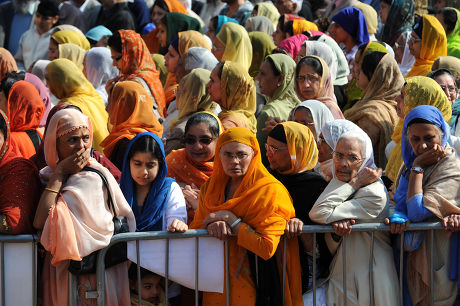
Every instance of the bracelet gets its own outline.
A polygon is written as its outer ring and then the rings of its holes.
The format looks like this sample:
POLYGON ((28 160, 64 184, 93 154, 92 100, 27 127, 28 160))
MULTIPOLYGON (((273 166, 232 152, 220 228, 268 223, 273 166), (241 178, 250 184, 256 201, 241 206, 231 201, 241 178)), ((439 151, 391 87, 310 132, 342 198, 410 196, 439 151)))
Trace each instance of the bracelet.
POLYGON ((413 166, 410 170, 415 172, 418 173, 422 173, 422 174, 424 173, 424 169, 421 167, 417 166, 413 166))
POLYGON ((241 222, 243 221, 241 220, 243 219, 239 218, 238 219, 234 221, 230 227, 232 228, 237 225, 241 222))
POLYGON ((57 191, 53 189, 46 187, 45 186, 45 190, 51 192, 58 194, 61 192, 59 191, 57 191))

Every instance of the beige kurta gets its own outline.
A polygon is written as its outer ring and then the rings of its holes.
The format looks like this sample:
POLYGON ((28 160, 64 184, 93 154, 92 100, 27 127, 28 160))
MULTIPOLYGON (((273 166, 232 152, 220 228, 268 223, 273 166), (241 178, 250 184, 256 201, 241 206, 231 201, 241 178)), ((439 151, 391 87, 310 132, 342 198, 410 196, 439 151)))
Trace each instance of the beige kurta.
MULTIPOLYGON (((336 221, 347 219, 354 219, 358 223, 382 222, 389 214, 389 204, 386 190, 381 179, 356 191, 349 184, 333 178, 316 202, 309 214, 312 221, 322 224, 329 224, 336 221)), ((328 283, 327 296, 328 305, 343 305, 344 294, 343 279, 343 267, 346 266, 347 305, 371 305, 371 299, 370 294, 371 286, 369 266, 370 259, 371 239, 371 233, 352 231, 350 235, 346 236, 346 249, 344 250, 342 242, 339 243, 334 259, 331 265, 331 272, 328 283), (343 261, 343 252, 346 252, 346 262, 343 261)), ((398 280, 394 264, 391 244, 388 232, 375 232, 374 236, 373 263, 373 289, 375 305, 399 305, 399 293, 398 280)), ((329 239, 328 244, 330 248, 334 247, 332 239, 329 239)))

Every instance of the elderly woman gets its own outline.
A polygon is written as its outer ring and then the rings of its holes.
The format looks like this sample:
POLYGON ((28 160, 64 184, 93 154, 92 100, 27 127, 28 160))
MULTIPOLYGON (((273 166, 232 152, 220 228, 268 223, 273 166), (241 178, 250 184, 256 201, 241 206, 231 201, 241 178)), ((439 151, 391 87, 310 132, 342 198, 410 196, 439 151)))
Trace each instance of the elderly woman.
MULTIPOLYGON (((426 220, 441 220, 452 215, 460 213, 459 203, 460 199, 460 162, 456 156, 455 151, 447 144, 448 134, 448 127, 440 111, 435 106, 423 105, 415 108, 407 115, 404 121, 403 132, 401 147, 404 163, 399 173, 398 184, 394 197, 396 205, 395 212, 389 219, 392 233, 400 233, 406 229, 408 221, 415 222, 426 220)), ((411 301, 412 305, 429 304, 432 297, 435 305, 453 305, 457 296, 457 283, 451 279, 452 271, 458 280, 458 274, 454 267, 458 261, 458 251, 459 243, 457 234, 450 240, 444 231, 434 231, 434 246, 430 252, 429 245, 429 236, 420 232, 410 232, 405 235, 405 250, 409 252, 405 265, 404 284, 404 290, 405 300, 411 301), (434 292, 430 292, 430 270, 428 261, 431 255, 433 262, 432 267, 436 283, 434 292)))
MULTIPOLYGON (((284 240, 287 245, 287 259, 286 287, 282 288, 281 270, 279 266, 282 252, 276 252, 281 238, 286 227, 286 222, 296 215, 287 190, 262 166, 259 145, 255 136, 246 128, 236 127, 224 132, 217 141, 213 174, 201 189, 198 208, 190 228, 207 228, 211 236, 224 239, 233 232, 236 236, 229 236, 229 271, 230 305, 254 305, 258 303, 265 306, 269 301, 275 305, 282 304, 281 297, 284 288, 286 305, 298 305, 302 303, 297 239, 284 240), (259 283, 255 285, 256 269, 260 272, 258 277, 259 283), (255 262, 255 256, 261 257, 255 262)), ((203 305, 224 305, 226 296, 225 290, 223 294, 204 292, 203 305)))
POLYGON ((333 129, 335 142, 333 144, 333 178, 324 191, 317 200, 309 214, 312 221, 323 224, 332 224, 336 235, 346 236, 337 242, 334 236, 327 235, 326 240, 330 249, 335 250, 335 257, 332 265, 327 290, 327 303, 331 305, 342 305, 344 301, 344 291, 347 291, 346 302, 350 305, 370 305, 374 302, 378 305, 399 305, 397 276, 394 265, 389 233, 385 232, 374 232, 373 258, 370 257, 371 239, 371 234, 366 232, 351 232, 351 225, 355 223, 382 222, 389 214, 390 205, 385 187, 380 177, 382 170, 375 168, 371 140, 361 128, 356 128, 340 134, 340 129, 333 129), (346 269, 347 287, 344 289, 343 269, 346 269), (371 290, 373 290, 374 301, 371 301, 371 290), (346 246, 342 240, 346 238, 346 246), (342 261, 346 255, 346 262, 342 261), (372 281, 374 286, 370 287, 372 281))
MULTIPOLYGON (((114 232, 113 215, 106 201, 107 192, 110 192, 117 215, 126 217, 130 231, 134 231, 136 226, 134 216, 117 183, 109 171, 90 156, 92 137, 92 126, 88 117, 74 109, 65 109, 57 112, 51 119, 45 135, 45 156, 48 166, 41 170, 41 180, 47 184, 40 199, 33 224, 36 229, 42 231, 41 243, 48 252, 46 256, 43 271, 43 297, 45 305, 66 305, 68 300, 68 269, 70 260, 79 260, 95 251, 107 247, 114 232), (98 173, 82 170, 86 166, 99 171, 106 179, 108 183, 107 189, 98 173)), ((129 287, 127 275, 127 262, 108 268, 106 274, 107 286, 106 295, 109 305, 129 305, 129 287)), ((96 274, 78 275, 79 297, 83 303, 87 302, 85 292, 96 288, 96 274)))

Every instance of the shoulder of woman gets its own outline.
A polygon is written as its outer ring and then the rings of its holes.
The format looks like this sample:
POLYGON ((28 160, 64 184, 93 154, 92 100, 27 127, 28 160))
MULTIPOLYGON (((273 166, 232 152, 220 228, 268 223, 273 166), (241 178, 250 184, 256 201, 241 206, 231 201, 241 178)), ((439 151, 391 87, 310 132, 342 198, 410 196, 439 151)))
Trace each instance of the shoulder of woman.
POLYGON ((388 195, 386 188, 382 180, 380 178, 376 181, 368 185, 364 186, 357 190, 354 197, 378 197, 385 201, 386 202, 388 195))
POLYGON ((460 177, 460 160, 456 154, 456 151, 451 147, 447 144, 445 151, 448 154, 437 163, 425 169, 425 177, 433 173, 439 173, 455 175, 460 177))

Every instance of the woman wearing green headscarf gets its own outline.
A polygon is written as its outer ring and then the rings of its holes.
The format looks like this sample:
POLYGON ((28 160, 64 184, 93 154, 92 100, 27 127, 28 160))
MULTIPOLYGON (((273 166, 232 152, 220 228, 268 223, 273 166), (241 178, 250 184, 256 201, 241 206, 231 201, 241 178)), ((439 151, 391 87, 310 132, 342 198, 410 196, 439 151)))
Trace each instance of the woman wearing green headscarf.
POLYGON ((251 65, 249 69, 249 73, 254 79, 258 75, 260 66, 262 65, 266 57, 271 54, 276 47, 271 36, 266 33, 262 32, 250 32, 249 36, 252 46, 253 51, 253 55, 251 65))
POLYGON ((179 13, 167 13, 161 20, 160 24, 158 26, 159 31, 158 32, 157 37, 160 41, 160 45, 167 48, 171 43, 173 39, 177 37, 179 32, 191 30, 202 32, 201 26, 198 20, 192 17, 179 13))
POLYGON ((255 5, 255 6, 252 12, 251 17, 258 16, 264 16, 268 18, 273 24, 276 29, 280 15, 277 8, 275 6, 271 1, 266 1, 268 2, 261 2, 255 5))
POLYGON ((450 7, 446 7, 436 16, 443 26, 446 32, 447 38, 447 55, 456 57, 460 59, 460 11, 456 8, 450 7))

